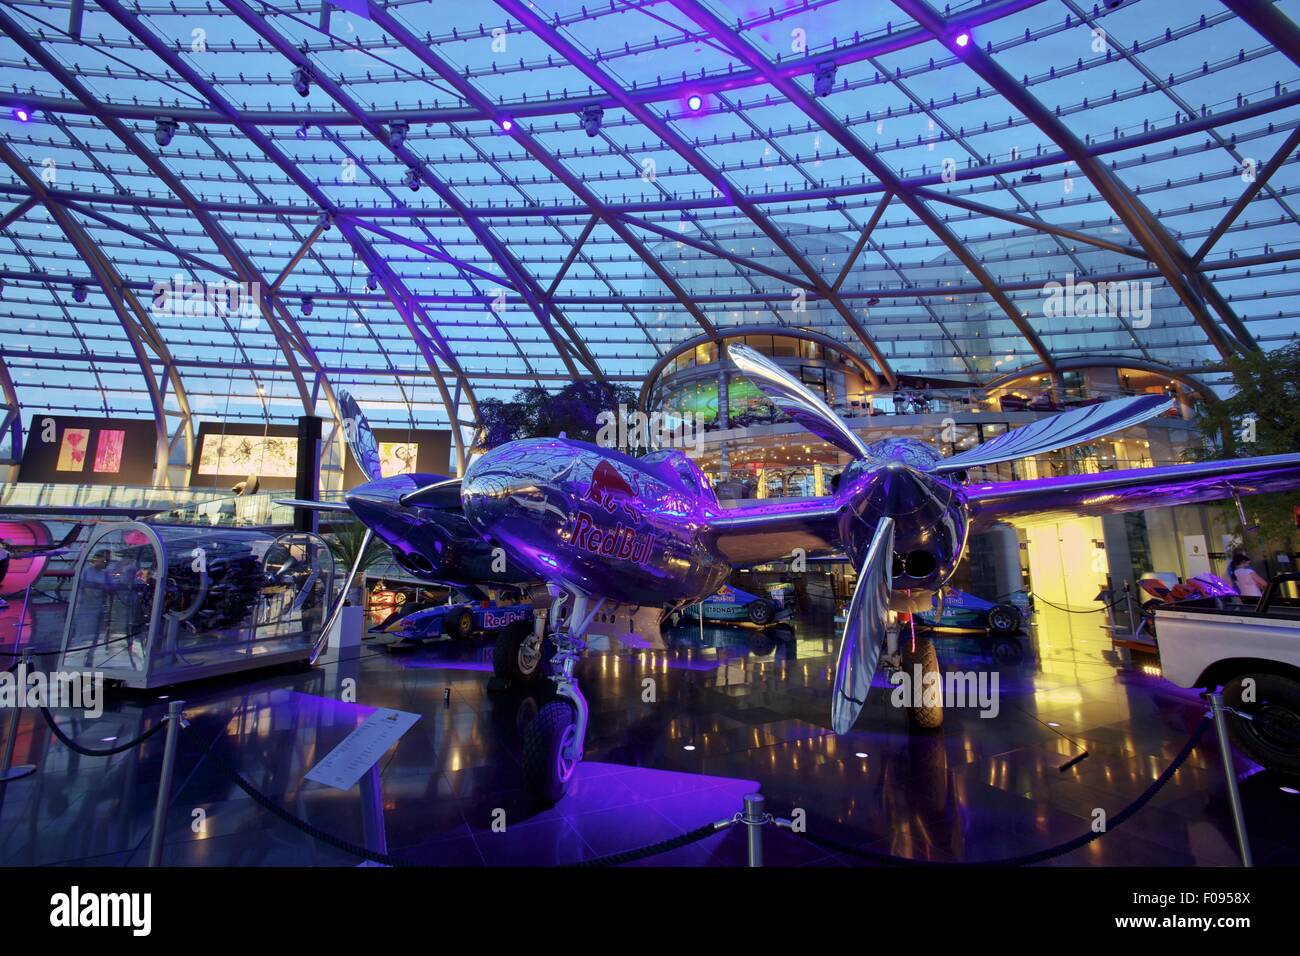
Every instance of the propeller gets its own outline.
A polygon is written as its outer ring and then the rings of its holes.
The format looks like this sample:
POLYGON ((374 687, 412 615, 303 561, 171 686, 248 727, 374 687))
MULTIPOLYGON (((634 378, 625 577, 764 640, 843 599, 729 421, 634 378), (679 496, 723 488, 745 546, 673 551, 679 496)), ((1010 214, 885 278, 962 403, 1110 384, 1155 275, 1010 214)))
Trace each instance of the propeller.
MULTIPOLYGON (((748 377, 780 411, 784 412, 812 433, 861 462, 879 461, 881 481, 867 484, 868 494, 883 497, 865 511, 880 515, 858 572, 839 651, 833 687, 832 726, 837 733, 846 733, 858 718, 880 657, 891 601, 895 524, 886 502, 897 486, 909 483, 929 492, 928 499, 952 495, 946 474, 1022 458, 1100 438, 1164 413, 1172 401, 1161 395, 1144 395, 1100 403, 1057 414, 1017 429, 966 452, 940 459, 928 446, 916 439, 888 440, 869 446, 824 401, 770 358, 743 344, 730 344, 726 350, 738 370, 748 377)), ((927 494, 907 496, 909 500, 926 500, 927 494)), ((911 513, 911 524, 919 515, 911 513)))
POLYGON ((345 391, 339 391, 337 397, 345 439, 358 466, 370 481, 376 481, 382 477, 382 473, 377 442, 368 420, 351 394, 345 391))
POLYGON ((887 625, 890 600, 894 529, 894 519, 885 516, 877 525, 851 599, 837 661, 832 692, 832 728, 838 734, 848 733, 863 707, 878 664, 887 625))

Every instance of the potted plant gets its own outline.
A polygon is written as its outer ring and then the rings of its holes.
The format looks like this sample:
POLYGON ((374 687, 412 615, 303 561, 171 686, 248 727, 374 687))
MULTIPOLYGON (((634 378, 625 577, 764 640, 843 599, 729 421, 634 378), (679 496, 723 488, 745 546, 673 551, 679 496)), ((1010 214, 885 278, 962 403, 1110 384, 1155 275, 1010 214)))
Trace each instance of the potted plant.
MULTIPOLYGON (((367 530, 358 522, 351 522, 341 528, 332 532, 326 537, 341 573, 345 577, 356 560, 367 530)), ((366 602, 366 571, 386 558, 389 552, 388 545, 376 537, 371 537, 364 550, 358 570, 358 574, 345 598, 348 603, 364 607, 366 602)))

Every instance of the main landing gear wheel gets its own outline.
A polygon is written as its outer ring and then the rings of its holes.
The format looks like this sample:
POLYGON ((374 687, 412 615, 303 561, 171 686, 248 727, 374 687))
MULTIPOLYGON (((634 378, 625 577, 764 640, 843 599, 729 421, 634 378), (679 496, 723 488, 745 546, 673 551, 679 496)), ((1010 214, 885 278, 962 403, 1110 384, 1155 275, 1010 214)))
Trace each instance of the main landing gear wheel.
POLYGON ((446 618, 444 625, 446 634, 454 639, 462 640, 469 639, 473 633, 473 615, 471 609, 465 608, 446 618))
POLYGON ((523 771, 525 784, 530 793, 548 804, 554 804, 562 798, 579 761, 572 754, 577 731, 574 708, 568 701, 551 701, 543 706, 524 732, 523 771))
POLYGON ((907 707, 910 723, 915 729, 932 730, 942 727, 944 717, 943 708, 942 678, 936 650, 932 641, 927 638, 916 638, 914 651, 910 639, 904 639, 902 651, 902 669, 911 681, 916 679, 915 665, 921 664, 921 684, 919 692, 920 706, 907 707), (926 693, 928 687, 935 687, 934 692, 926 693), (929 674, 936 674, 935 679, 928 678, 929 674))
POLYGON ((1300 778, 1300 682, 1276 674, 1261 673, 1235 678, 1224 686, 1225 705, 1250 716, 1229 715, 1228 725, 1231 738, 1245 754, 1265 768, 1292 778, 1300 778), (1254 702, 1243 702, 1243 681, 1248 678, 1255 680, 1254 702))
POLYGON ((1006 604, 1000 604, 991 609, 988 613, 988 623, 990 631, 999 636, 1005 636, 1014 634, 1020 630, 1021 624, 1021 616, 1019 611, 1014 605, 1006 604))
POLYGON ((498 677, 517 684, 530 684, 541 678, 544 668, 544 638, 536 635, 531 622, 519 622, 500 631, 495 643, 493 657, 494 674, 498 677))
POLYGON ((748 617, 752 624, 763 626, 771 622, 775 612, 772 605, 769 601, 760 598, 750 603, 747 608, 748 617))

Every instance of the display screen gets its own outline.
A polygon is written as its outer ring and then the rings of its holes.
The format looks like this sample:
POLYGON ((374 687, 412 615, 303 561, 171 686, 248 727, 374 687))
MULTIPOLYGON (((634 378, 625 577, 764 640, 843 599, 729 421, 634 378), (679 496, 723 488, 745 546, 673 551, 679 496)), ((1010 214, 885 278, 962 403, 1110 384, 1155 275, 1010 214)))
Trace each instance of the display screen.
POLYGON ((93 470, 97 473, 110 473, 115 474, 120 470, 125 439, 125 432, 120 430, 101 430, 98 435, 93 470))
POLYGON ((208 434, 203 436, 198 471, 199 475, 251 475, 294 478, 296 474, 297 437, 208 434))
POLYGON ((378 443, 381 471, 382 476, 386 478, 401 474, 411 474, 417 471, 419 444, 414 442, 382 442, 378 443))
POLYGON ((56 467, 58 471, 66 471, 79 472, 84 469, 87 447, 89 443, 90 429, 86 428, 65 428, 62 434, 59 455, 56 467))

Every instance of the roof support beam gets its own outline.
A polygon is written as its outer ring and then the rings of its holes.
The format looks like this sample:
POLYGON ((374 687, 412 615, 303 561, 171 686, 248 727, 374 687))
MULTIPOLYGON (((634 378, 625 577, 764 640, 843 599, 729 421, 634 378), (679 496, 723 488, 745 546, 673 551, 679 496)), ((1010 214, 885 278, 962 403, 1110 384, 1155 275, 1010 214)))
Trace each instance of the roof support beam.
POLYGON ((810 279, 800 280, 786 273, 749 258, 737 255, 722 248, 715 243, 706 241, 684 232, 677 232, 660 225, 623 213, 620 218, 637 227, 656 234, 675 242, 679 242, 776 279, 790 286, 806 289, 812 291, 815 287, 810 279))
POLYGON ((1053 358, 1035 330, 1000 288, 979 260, 927 205, 906 187, 891 167, 872 152, 833 114, 794 80, 782 75, 760 51, 712 12, 693 0, 670 0, 675 7, 693 21, 705 28, 736 56, 765 75, 770 83, 806 114, 870 171, 888 191, 894 193, 952 252, 984 288, 1044 363, 1051 367, 1053 358))
POLYGON ((1265 39, 1290 59, 1294 64, 1300 65, 1300 28, 1270 0, 1222 0, 1223 4, 1235 13, 1265 39))
MULTIPOLYGON (((1227 304, 1200 277, 1190 259, 1124 184, 1099 161, 1070 129, 976 43, 971 43, 956 56, 989 84, 1027 119, 1040 129, 1074 162, 1124 223, 1203 330, 1213 346, 1224 356, 1232 354, 1237 347, 1208 311, 1206 303, 1212 304, 1236 339, 1243 347, 1253 347, 1253 338, 1227 304)), ((923 0, 893 0, 894 4, 931 32, 945 45, 951 42, 952 27, 923 0)))
POLYGON ((1147 256, 1141 250, 1052 224, 1040 219, 1035 219, 962 198, 937 190, 919 188, 914 191, 920 197, 1001 220, 1040 232, 1045 233, 1147 261, 1147 256))
POLYGON ((450 264, 479 278, 515 291, 515 283, 509 279, 478 268, 469 263, 436 249, 429 245, 403 236, 368 221, 346 216, 363 229, 390 241, 410 248, 438 261, 450 264))
POLYGON ((4 358, 0 354, 0 395, 3 399, 4 414, 0 419, 0 439, 7 431, 10 437, 10 451, 8 460, 0 460, 0 465, 16 465, 20 463, 23 452, 23 435, 21 415, 21 406, 14 381, 4 358))
MULTIPOLYGON (((309 54, 298 48, 271 26, 267 19, 240 0, 223 0, 224 5, 258 35, 294 65, 309 70, 316 85, 347 112, 355 116, 373 137, 418 174, 448 206, 457 212, 482 246, 501 267, 551 340, 559 356, 574 377, 579 377, 573 361, 574 355, 593 376, 600 377, 602 373, 595 359, 558 309, 542 300, 541 292, 523 266, 505 244, 472 215, 460 197, 430 171, 426 163, 405 146, 393 146, 386 131, 335 81, 311 60, 309 54)), ((175 69, 178 62, 191 85, 203 90, 210 102, 219 95, 206 80, 164 46, 175 69)), ((239 119, 237 126, 269 154, 283 155, 268 137, 252 124, 239 119)), ((291 161, 284 167, 294 181, 310 182, 291 161)), ((109 11, 122 9, 117 0, 105 0, 109 11)), ((326 201, 322 208, 333 207, 326 201)))
MULTIPOLYGON (((190 192, 181 179, 144 146, 132 130, 105 109, 84 85, 51 52, 47 44, 39 42, 19 26, 4 10, 0 8, 0 28, 27 54, 82 103, 95 118, 133 153, 173 194, 196 219, 242 280, 263 291, 268 287, 248 260, 211 214, 190 192)), ((299 334, 291 317, 282 308, 280 317, 266 295, 258 295, 259 308, 285 358, 298 390, 306 414, 314 414, 315 406, 295 349, 317 370, 320 366, 305 339, 299 334)), ((332 389, 327 384, 326 395, 335 419, 340 418, 332 389)), ((99 5, 110 13, 110 0, 99 5)))
POLYGON ((44 197, 44 184, 6 143, 0 142, 0 161, 10 168, 42 200, 46 210, 90 269, 113 309, 136 358, 146 385, 154 416, 156 447, 153 485, 167 485, 171 445, 163 390, 156 376, 150 353, 163 365, 165 380, 169 381, 186 422, 191 448, 193 431, 188 399, 182 382, 165 343, 136 298, 81 225, 59 204, 44 197))
MULTIPOLYGON (((706 333, 715 334, 713 324, 672 274, 645 246, 630 228, 608 210, 605 204, 574 174, 555 158, 551 151, 542 146, 516 122, 508 135, 538 161, 582 201, 592 213, 597 214, 646 264, 706 333)), ((499 127, 505 117, 490 100, 384 9, 367 1, 372 21, 400 43, 482 113, 484 117, 499 127)))
MULTIPOLYGON (((324 211, 328 205, 323 194, 310 179, 303 175, 265 134, 240 119, 237 111, 200 75, 169 47, 114 0, 101 0, 99 5, 125 27, 207 99, 209 103, 230 116, 240 130, 261 148, 268 159, 281 168, 324 211)), ((295 346, 311 364, 316 386, 322 386, 335 422, 342 423, 342 417, 333 389, 316 354, 278 298, 266 294, 258 297, 263 313, 274 332, 277 328, 276 310, 292 330, 295 346)), ((214 221, 209 232, 235 268, 264 290, 265 284, 252 263, 233 245, 214 221)), ((293 369, 306 412, 313 414, 315 389, 308 389, 296 361, 286 342, 281 342, 282 348, 293 369)), ((175 186, 169 181, 168 186, 183 197, 189 194, 180 183, 175 186)), ((151 161, 166 171, 168 180, 175 180, 166 167, 145 151, 151 161)), ((453 357, 448 363, 457 375, 462 374, 453 357)), ((456 420, 455 409, 447 407, 449 420, 456 420)), ((418 342, 425 338, 412 328, 418 342)))
POLYGON ((1281 166, 1300 145, 1300 126, 1296 126, 1280 148, 1264 167, 1256 171, 1254 181, 1250 183, 1219 222, 1211 231, 1192 257, 1193 263, 1199 264, 1281 166))
POLYGON ((0 219, 0 230, 3 230, 26 214, 32 208, 37 205, 38 200, 34 197, 24 200, 4 214, 0 219))
POLYGON ((270 292, 277 293, 283 283, 293 272, 310 251, 315 242, 325 232, 325 226, 318 224, 304 240, 297 251, 270 286, 270 292))
POLYGON ((862 230, 859 237, 832 285, 833 289, 838 292, 852 270, 853 266, 867 244, 872 233, 880 221, 887 207, 893 196, 892 192, 886 191, 862 230))
MULTIPOLYGON (((641 103, 678 101, 689 92, 716 93, 764 84, 765 79, 751 70, 737 70, 700 78, 643 85, 634 94, 641 103)), ((260 126, 298 126, 305 121, 316 127, 343 127, 360 125, 358 119, 335 110, 249 110, 244 113, 245 120, 260 126)), ((920 45, 930 38, 923 30, 907 28, 863 39, 857 44, 842 45, 836 54, 844 64, 920 45)), ((414 124, 475 121, 487 118, 469 106, 379 109, 370 113, 378 123, 401 118, 414 124)), ((534 99, 512 105, 516 117, 571 114, 594 102, 613 107, 611 100, 576 95, 534 99)), ((990 0, 971 10, 954 15, 954 20, 972 28, 1014 15, 1045 0, 990 0)), ((179 122, 229 124, 231 118, 217 110, 191 107, 168 107, 167 114, 179 122)), ((59 97, 29 96, 20 100, 32 109, 85 113, 85 107, 59 97)), ((110 112, 119 118, 152 121, 159 107, 125 101, 113 104, 110 112)), ((792 57, 778 67, 785 75, 794 76, 810 73, 816 68, 812 58, 792 57)), ((20 102, 10 94, 0 94, 0 103, 20 102)), ((328 31, 327 20, 320 28, 328 31)))
MULTIPOLYGON (((516 16, 538 36, 584 74, 699 172, 747 218, 757 226, 806 278, 812 289, 828 300, 861 342, 891 386, 897 381, 889 362, 855 314, 841 299, 802 252, 769 216, 747 198, 744 190, 736 187, 701 153, 657 114, 634 100, 622 86, 594 64, 584 53, 553 29, 527 5, 519 0, 496 0, 499 6, 516 16)), ((869 377, 874 388, 880 385, 874 369, 869 377)))
POLYGON ((552 297, 579 254, 584 244, 591 234, 599 220, 599 216, 593 215, 576 238, 555 276, 549 284, 545 294, 548 300, 552 297))

